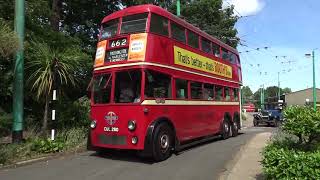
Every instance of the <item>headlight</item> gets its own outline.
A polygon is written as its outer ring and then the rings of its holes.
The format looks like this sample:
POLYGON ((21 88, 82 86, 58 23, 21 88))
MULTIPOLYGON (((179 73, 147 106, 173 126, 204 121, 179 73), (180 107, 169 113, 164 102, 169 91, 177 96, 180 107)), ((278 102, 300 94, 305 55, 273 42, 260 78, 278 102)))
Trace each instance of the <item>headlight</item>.
POLYGON ((269 113, 269 116, 272 116, 272 113, 269 113))
POLYGON ((91 122, 90 126, 93 130, 96 126, 97 122, 94 120, 92 121, 91 122))
POLYGON ((136 129, 136 121, 133 120, 129 120, 128 123, 128 128, 131 132, 132 131, 136 129))
POLYGON ((138 140, 138 137, 134 136, 135 137, 132 137, 131 141, 132 139, 132 144, 137 144, 138 140))

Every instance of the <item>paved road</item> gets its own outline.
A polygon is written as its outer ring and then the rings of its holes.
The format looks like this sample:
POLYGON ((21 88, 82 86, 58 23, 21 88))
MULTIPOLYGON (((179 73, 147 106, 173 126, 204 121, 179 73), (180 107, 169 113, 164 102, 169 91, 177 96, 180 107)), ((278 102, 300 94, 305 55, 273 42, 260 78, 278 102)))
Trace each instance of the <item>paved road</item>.
POLYGON ((103 179, 118 180, 128 179, 133 180, 151 180, 155 179, 164 180, 164 179, 191 180, 199 179, 204 180, 208 179, 212 180, 217 178, 221 172, 225 171, 226 164, 232 159, 236 152, 256 134, 260 132, 271 131, 273 128, 257 127, 250 127, 242 130, 242 134, 237 137, 224 140, 214 140, 210 142, 190 148, 178 155, 174 155, 166 161, 158 163, 153 163, 139 159, 131 153, 126 152, 107 154, 102 157, 97 155, 93 152, 88 152, 77 155, 70 156, 58 159, 50 160, 46 162, 39 162, 34 164, 13 169, 0 170, 0 180, 48 180, 84 180, 88 179, 93 180, 103 179))

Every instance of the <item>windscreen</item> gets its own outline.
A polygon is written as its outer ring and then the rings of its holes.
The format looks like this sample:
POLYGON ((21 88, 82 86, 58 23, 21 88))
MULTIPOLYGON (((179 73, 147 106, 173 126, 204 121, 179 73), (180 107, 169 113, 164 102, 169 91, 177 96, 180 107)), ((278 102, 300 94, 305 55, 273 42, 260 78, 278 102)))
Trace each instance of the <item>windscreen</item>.
POLYGON ((121 30, 121 34, 132 33, 141 32, 145 32, 146 30, 146 25, 148 14, 149 13, 144 13, 142 14, 137 14, 123 17, 122 20, 121 30))
POLYGON ((99 75, 94 78, 93 90, 94 102, 96 104, 103 104, 108 103, 110 102, 111 88, 112 82, 111 78, 111 74, 101 74, 103 75, 99 75))

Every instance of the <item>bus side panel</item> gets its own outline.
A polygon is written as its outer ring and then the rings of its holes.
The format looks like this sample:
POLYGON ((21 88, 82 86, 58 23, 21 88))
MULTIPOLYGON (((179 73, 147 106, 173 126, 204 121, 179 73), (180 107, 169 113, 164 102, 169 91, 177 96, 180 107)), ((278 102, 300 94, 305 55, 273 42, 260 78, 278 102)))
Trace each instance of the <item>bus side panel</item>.
MULTIPOLYGON (((204 136, 217 134, 220 130, 220 125, 224 117, 225 112, 229 112, 232 117, 234 112, 238 112, 238 106, 223 105, 216 106, 218 105, 164 105, 158 104, 160 105, 149 105, 145 106, 148 110, 146 117, 150 123, 157 119, 161 117, 165 117, 169 119, 173 124, 176 131, 176 135, 180 142, 204 136)), ((197 104, 196 100, 194 103, 197 104)))

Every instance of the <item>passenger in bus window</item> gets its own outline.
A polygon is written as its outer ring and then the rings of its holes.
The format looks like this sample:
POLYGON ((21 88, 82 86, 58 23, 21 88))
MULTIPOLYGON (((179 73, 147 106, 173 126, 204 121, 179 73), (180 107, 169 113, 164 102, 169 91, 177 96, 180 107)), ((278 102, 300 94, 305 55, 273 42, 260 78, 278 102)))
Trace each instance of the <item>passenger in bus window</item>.
POLYGON ((224 95, 225 93, 225 99, 226 101, 230 101, 231 99, 230 92, 230 88, 226 87, 223 89, 225 90, 224 95))
POLYGON ((134 94, 132 86, 134 86, 130 83, 131 84, 127 83, 129 84, 126 83, 122 83, 124 84, 120 84, 120 96, 119 100, 120 104, 122 101, 123 103, 132 102, 132 99, 134 99, 134 94))
POLYGON ((149 97, 158 98, 171 98, 171 77, 165 74, 160 73, 155 71, 148 70, 147 72, 146 70, 146 81, 145 96, 151 98, 149 97))
POLYGON ((217 86, 219 85, 215 86, 215 94, 216 92, 215 100, 219 101, 223 100, 223 87, 221 86, 217 86))
POLYGON ((213 94, 213 88, 214 86, 210 84, 204 84, 204 99, 207 100, 213 100, 213 96, 214 92, 213 94))

